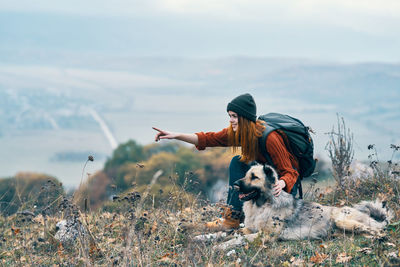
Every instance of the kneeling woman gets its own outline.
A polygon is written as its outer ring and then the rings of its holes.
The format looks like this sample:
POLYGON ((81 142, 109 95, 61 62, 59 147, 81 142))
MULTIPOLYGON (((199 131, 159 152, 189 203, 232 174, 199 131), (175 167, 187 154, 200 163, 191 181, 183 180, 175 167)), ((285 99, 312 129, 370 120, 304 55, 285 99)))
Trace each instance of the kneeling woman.
POLYGON ((259 139, 262 135, 265 128, 265 122, 257 119, 255 102, 253 98, 250 94, 244 94, 235 98, 227 105, 227 109, 230 125, 226 128, 218 132, 200 132, 192 134, 166 131, 152 127, 158 132, 155 137, 155 141, 162 139, 174 139, 194 144, 198 150, 203 150, 207 147, 232 147, 234 152, 240 147, 241 156, 236 156, 232 158, 229 168, 229 186, 227 202, 230 208, 226 209, 220 218, 215 221, 206 223, 207 228, 215 229, 229 229, 238 227, 242 218, 242 203, 239 199, 238 193, 232 189, 235 181, 243 177, 252 164, 256 162, 261 163, 267 163, 267 159, 262 155, 260 145, 265 145, 270 158, 279 175, 279 180, 274 187, 274 192, 277 197, 283 189, 288 193, 292 192, 295 196, 297 191, 297 186, 296 182, 299 176, 298 170, 298 160, 286 149, 284 138, 286 138, 283 132, 274 131, 269 134, 265 144, 260 144, 259 139))

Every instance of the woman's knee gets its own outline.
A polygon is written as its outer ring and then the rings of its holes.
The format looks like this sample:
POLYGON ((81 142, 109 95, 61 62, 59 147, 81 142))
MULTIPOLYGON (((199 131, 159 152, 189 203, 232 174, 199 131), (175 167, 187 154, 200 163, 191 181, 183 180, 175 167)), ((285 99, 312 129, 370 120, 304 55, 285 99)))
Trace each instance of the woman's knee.
POLYGON ((245 163, 240 161, 240 156, 236 156, 232 158, 229 168, 229 178, 230 184, 234 183, 235 181, 244 177, 249 168, 250 168, 248 164, 245 163))
POLYGON ((240 161, 240 157, 241 156, 238 155, 234 156, 231 160, 229 167, 230 169, 234 169, 232 168, 236 169, 242 167, 242 166, 244 163, 240 161))

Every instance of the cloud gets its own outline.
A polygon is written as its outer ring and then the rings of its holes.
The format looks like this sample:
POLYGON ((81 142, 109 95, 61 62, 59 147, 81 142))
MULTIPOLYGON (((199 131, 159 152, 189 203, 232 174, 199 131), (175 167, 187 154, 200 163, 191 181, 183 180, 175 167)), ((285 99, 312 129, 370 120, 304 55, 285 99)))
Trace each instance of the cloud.
POLYGON ((368 1, 362 0, 329 0, 325 1, 315 0, 294 1, 290 0, 273 1, 269 0, 185 0, 148 0, 144 1, 134 0, 121 0, 109 1, 105 0, 87 1, 72 0, 65 2, 46 0, 32 1, 26 0, 7 1, 0 6, 0 11, 10 11, 59 13, 86 16, 127 17, 177 17, 202 20, 206 23, 210 21, 223 21, 256 22, 267 25, 292 24, 300 23, 328 25, 349 28, 356 31, 366 32, 376 34, 390 34, 397 37, 400 24, 400 0, 372 0, 368 1))
POLYGON ((73 0, 66 2, 46 0, 31 1, 22 0, 17 2, 8 1, 0 6, 0 12, 18 12, 2 18, 7 27, 0 28, 0 33, 4 39, 0 47, 39 47, 70 50, 93 50, 93 52, 104 52, 151 56, 189 56, 214 57, 238 55, 292 57, 335 60, 344 62, 367 61, 377 61, 396 62, 400 59, 396 53, 400 44, 400 0, 367 1, 329 0, 324 1, 316 0, 277 0, 147 0, 83 1, 73 0))
POLYGON ((354 15, 394 17, 399 17, 400 13, 400 2, 397 0, 369 0, 371 1, 359 0, 350 1, 346 0, 329 0, 325 1, 315 0, 305 0, 301 1, 283 0, 278 1, 266 0, 180 0, 119 0, 109 1, 105 0, 87 1, 72 0, 65 2, 46 0, 33 1, 27 0, 22 0, 18 1, 7 1, 1 5, 0 10, 7 11, 42 12, 77 14, 80 15, 94 15, 109 16, 151 14, 155 15, 163 13, 164 15, 173 14, 180 14, 189 16, 196 15, 218 16, 221 19, 227 18, 248 19, 252 18, 257 19, 281 18, 288 19, 297 19, 312 16, 323 17, 335 15, 336 11, 354 15))
POLYGON ((92 1, 94 0, 82 1, 77 0, 63 1, 41 0, 36 1, 22 0, 17 2, 7 1, 0 6, 0 10, 4 11, 19 12, 28 12, 65 14, 76 15, 99 16, 126 16, 142 14, 146 11, 146 13, 154 13, 157 9, 157 5, 154 0, 141 1, 135 0, 113 0, 115 1, 100 0, 92 1))

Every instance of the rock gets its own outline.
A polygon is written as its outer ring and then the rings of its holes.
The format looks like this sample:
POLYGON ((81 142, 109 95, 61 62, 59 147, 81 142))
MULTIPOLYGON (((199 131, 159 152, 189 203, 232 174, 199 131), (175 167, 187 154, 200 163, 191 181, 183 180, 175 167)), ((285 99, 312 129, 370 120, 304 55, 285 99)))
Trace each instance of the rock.
POLYGON ((68 219, 70 220, 63 220, 59 221, 56 225, 56 229, 57 231, 54 237, 59 241, 64 244, 74 242, 79 236, 80 235, 84 237, 87 235, 87 232, 83 225, 77 220, 72 220, 68 219))

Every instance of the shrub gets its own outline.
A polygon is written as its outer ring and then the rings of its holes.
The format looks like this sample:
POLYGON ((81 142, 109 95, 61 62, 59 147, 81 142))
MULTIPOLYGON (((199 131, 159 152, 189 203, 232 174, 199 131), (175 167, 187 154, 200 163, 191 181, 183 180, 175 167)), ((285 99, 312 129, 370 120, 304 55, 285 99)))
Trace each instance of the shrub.
POLYGON ((57 201, 61 196, 65 195, 65 193, 61 183, 54 177, 44 174, 25 172, 20 172, 13 177, 0 180, 0 212, 5 216, 13 214, 19 210, 23 210, 28 209, 37 213, 54 214, 57 210, 57 201))

